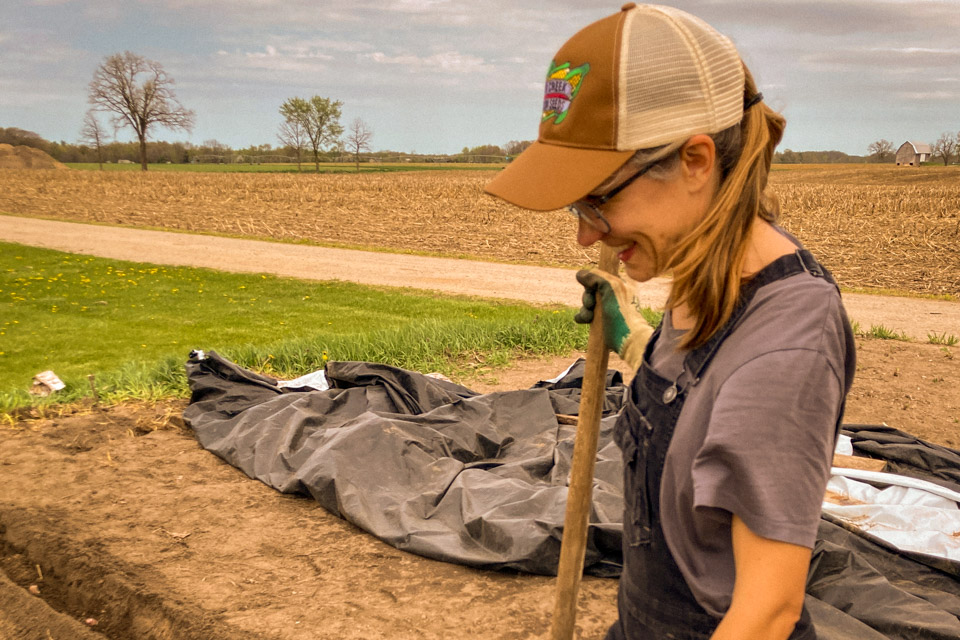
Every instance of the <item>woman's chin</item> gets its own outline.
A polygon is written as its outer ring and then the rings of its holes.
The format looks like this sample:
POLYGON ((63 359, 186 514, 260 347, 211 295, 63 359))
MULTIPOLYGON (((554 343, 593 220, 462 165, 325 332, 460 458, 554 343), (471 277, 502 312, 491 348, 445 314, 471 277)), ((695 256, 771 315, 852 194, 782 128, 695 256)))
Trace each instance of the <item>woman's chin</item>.
POLYGON ((639 265, 631 263, 624 263, 624 270, 627 276, 637 282, 645 282, 656 276, 655 270, 649 267, 649 265, 639 265))

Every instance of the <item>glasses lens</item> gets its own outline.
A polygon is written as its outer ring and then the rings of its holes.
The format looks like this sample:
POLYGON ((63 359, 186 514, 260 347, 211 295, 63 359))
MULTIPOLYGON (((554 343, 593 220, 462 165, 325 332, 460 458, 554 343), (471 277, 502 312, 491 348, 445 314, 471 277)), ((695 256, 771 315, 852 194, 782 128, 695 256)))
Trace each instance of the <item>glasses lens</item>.
POLYGON ((572 214, 582 220, 595 229, 604 233, 609 232, 609 226, 598 211, 593 207, 586 203, 582 202, 578 202, 569 206, 568 209, 572 214))

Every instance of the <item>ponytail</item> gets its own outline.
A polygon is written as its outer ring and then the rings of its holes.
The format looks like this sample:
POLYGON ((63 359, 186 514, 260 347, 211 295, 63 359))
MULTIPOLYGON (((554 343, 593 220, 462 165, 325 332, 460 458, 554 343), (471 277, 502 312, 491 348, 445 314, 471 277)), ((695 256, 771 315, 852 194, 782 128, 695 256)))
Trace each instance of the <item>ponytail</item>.
MULTIPOLYGON (((742 279, 742 271, 751 228, 757 216, 769 222, 775 222, 779 211, 775 199, 765 193, 774 149, 781 140, 786 120, 760 101, 746 109, 740 124, 714 135, 721 172, 721 185, 704 218, 678 246, 674 255, 678 258, 670 265, 673 275, 672 289, 668 305, 672 309, 684 303, 695 320, 695 326, 683 336, 680 349, 694 349, 706 343, 731 317, 738 301, 742 279)), ((752 74, 745 68, 744 105, 756 100, 757 90, 752 74)))

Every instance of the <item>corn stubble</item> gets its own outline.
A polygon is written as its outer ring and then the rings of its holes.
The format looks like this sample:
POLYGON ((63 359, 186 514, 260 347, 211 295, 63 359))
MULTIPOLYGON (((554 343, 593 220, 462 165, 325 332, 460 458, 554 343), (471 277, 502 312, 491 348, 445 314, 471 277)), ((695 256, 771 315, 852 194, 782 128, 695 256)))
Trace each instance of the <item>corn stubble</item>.
MULTIPOLYGON (((161 172, 29 171, 9 170, 0 181, 0 212, 84 221, 364 247, 375 247, 530 263, 578 266, 597 259, 596 248, 584 249, 575 243, 573 219, 564 212, 527 212, 483 194, 482 187, 493 175, 486 171, 361 174, 220 174, 161 172)), ((815 252, 845 287, 896 289, 927 294, 960 294, 960 169, 931 167, 913 168, 859 165, 818 165, 774 171, 770 183, 780 199, 783 225, 815 252)))

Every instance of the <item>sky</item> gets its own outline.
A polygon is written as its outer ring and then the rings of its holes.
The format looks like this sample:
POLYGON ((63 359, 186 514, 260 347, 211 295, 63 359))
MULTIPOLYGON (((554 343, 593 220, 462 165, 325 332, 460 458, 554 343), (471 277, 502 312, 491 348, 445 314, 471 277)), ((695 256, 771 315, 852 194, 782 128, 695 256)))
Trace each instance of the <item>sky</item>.
MULTIPOLYGON (((286 98, 318 95, 343 101, 341 125, 360 117, 373 132, 373 149, 433 154, 457 153, 464 147, 536 138, 540 118, 546 69, 554 53, 576 30, 619 9, 618 2, 497 0, 0 0, 0 126, 31 130, 50 140, 78 141, 93 72, 106 56, 128 50, 160 63, 176 83, 174 89, 180 103, 197 114, 192 133, 155 129, 152 139, 200 143, 213 139, 236 148, 267 143, 278 146, 279 108, 286 98)), ((943 132, 960 132, 960 0, 678 0, 670 4, 701 17, 734 41, 770 106, 785 114, 788 124, 780 150, 836 150, 866 156, 868 144, 883 137, 897 146, 907 140, 931 143, 943 132)), ((120 130, 117 139, 132 139, 130 131, 120 130)))

